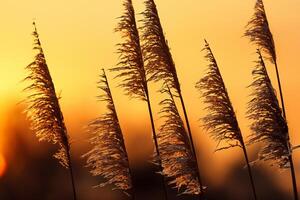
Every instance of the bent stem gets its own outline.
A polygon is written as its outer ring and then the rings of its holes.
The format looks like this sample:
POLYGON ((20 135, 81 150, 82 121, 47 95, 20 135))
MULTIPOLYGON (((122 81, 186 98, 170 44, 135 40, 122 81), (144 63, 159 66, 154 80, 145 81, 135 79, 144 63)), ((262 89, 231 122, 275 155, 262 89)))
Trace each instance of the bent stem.
POLYGON ((275 65, 277 80, 278 85, 280 94, 281 103, 282 107, 281 105, 282 108, 283 116, 286 120, 286 118, 285 106, 284 101, 283 94, 281 84, 279 71, 278 66, 276 60, 274 64, 275 64, 275 65))
MULTIPOLYGON (((293 160, 292 153, 292 151, 290 147, 289 140, 290 140, 288 136, 287 143, 288 143, 288 147, 291 152, 289 156, 290 167, 292 180, 293 189, 294 197, 295 200, 298 200, 298 196, 297 185, 295 172, 293 160)), ((275 65, 277 80, 280 95, 282 111, 284 119, 287 120, 286 118, 286 114, 284 100, 281 84, 280 76, 278 67, 277 62, 278 61, 275 61, 275 65)))
POLYGON ((290 166, 292 181, 293 187, 294 199, 297 200, 298 200, 298 195, 297 188, 296 177, 294 167, 293 158, 291 153, 288 158, 289 158, 290 166))
POLYGON ((257 200, 257 196, 255 186, 253 177, 251 168, 248 157, 247 151, 243 140, 242 141, 242 145, 241 143, 243 151, 247 166, 247 168, 250 180, 253 193, 254 199, 257 200))
POLYGON ((73 194, 73 199, 76 200, 77 200, 77 198, 75 184, 73 172, 73 168, 71 159, 69 147, 67 150, 68 163, 69 161, 68 165, 69 163, 69 170, 71 179, 73 194))
MULTIPOLYGON (((151 123, 152 132, 155 146, 156 152, 158 159, 158 160, 159 169, 162 173, 163 169, 161 160, 160 155, 156 133, 154 122, 152 110, 150 101, 148 92, 148 88, 146 91, 146 96, 148 108, 149 113, 150 117, 151 123)), ((161 174, 161 178, 163 186, 164 195, 166 200, 168 199, 167 187, 166 186, 165 180, 163 174, 161 174)))
MULTIPOLYGON (((131 179, 131 186, 132 184, 131 191, 131 200, 135 200, 135 194, 136 196, 135 191, 135 185, 133 179, 133 175, 131 167, 128 168, 131 179)), ((128 155, 127 150, 125 147, 124 149, 126 153, 126 155, 128 155)), ((124 141, 123 142, 124 144, 124 141)))
POLYGON ((200 190, 201 192, 199 196, 200 198, 201 199, 204 193, 204 190, 200 173, 198 162, 197 156, 195 148, 192 134, 188 117, 186 109, 183 98, 180 90, 179 92, 179 96, 183 110, 185 118, 186 124, 187 127, 190 140, 193 154, 194 154, 195 159, 197 167, 198 167, 197 174, 200 186, 200 190))

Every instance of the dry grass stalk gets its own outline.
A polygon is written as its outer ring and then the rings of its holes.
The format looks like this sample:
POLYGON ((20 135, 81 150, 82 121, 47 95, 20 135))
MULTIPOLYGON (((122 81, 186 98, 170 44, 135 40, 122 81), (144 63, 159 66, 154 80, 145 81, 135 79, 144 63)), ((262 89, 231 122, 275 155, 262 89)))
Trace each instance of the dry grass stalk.
MULTIPOLYGON (((127 95, 133 98, 136 98, 147 102, 149 114, 151 122, 152 131, 156 154, 156 160, 159 167, 159 171, 162 171, 162 169, 158 147, 156 132, 154 122, 148 89, 148 85, 142 52, 139 33, 137 28, 134 9, 131 0, 124 0, 123 5, 125 10, 123 14, 120 18, 119 17, 120 21, 115 31, 121 33, 124 40, 124 42, 118 44, 118 52, 120 60, 116 67, 115 67, 110 70, 119 73, 116 77, 122 80, 118 87, 122 87, 127 95)), ((164 182, 164 178, 162 176, 162 181, 164 193, 167 200, 167 191, 166 186, 164 182)))
POLYGON ((48 68, 35 23, 33 23, 34 27, 33 37, 34 35, 34 50, 38 51, 34 61, 25 68, 29 71, 29 75, 24 79, 32 83, 24 90, 30 93, 27 97, 28 106, 26 110, 28 118, 31 122, 31 127, 40 141, 46 141, 58 145, 59 149, 54 155, 54 156, 62 166, 69 169, 71 176, 73 189, 74 199, 76 199, 76 194, 73 176, 70 154, 70 145, 69 138, 60 107, 58 98, 56 94, 54 85, 48 68))
POLYGON ((170 179, 169 184, 174 186, 181 194, 200 194, 202 190, 200 188, 200 184, 198 178, 197 166, 196 159, 193 154, 190 145, 188 135, 184 127, 183 121, 180 116, 170 90, 166 90, 166 93, 170 96, 159 103, 162 107, 160 113, 165 120, 159 131, 158 138, 163 168, 163 173, 166 177, 170 179))
POLYGON ((125 90, 126 94, 132 97, 140 99, 147 101, 148 97, 148 93, 146 76, 140 43, 139 35, 136 23, 134 9, 131 0, 124 0, 123 5, 125 8, 123 15, 119 18, 120 22, 115 30, 116 31, 121 33, 124 40, 124 42, 118 44, 118 49, 117 53, 119 54, 120 61, 117 65, 117 67, 112 68, 111 71, 115 71, 119 73, 115 78, 121 78, 122 80, 121 84, 118 85, 125 90))
POLYGON ((174 62, 166 39, 165 38, 163 30, 160 21, 156 6, 153 0, 145 0, 144 3, 147 9, 142 13, 144 17, 142 21, 143 25, 141 29, 143 33, 142 37, 143 45, 142 44, 146 71, 149 76, 149 81, 155 81, 155 82, 163 80, 165 84, 179 93, 180 91, 180 86, 174 62))
POLYGON ((90 122, 88 126, 88 129, 91 135, 90 142, 93 146, 91 150, 82 157, 87 157, 87 167, 91 168, 90 172, 94 176, 102 176, 106 181, 96 186, 102 187, 109 185, 113 185, 115 189, 120 190, 129 195, 129 191, 132 187, 131 175, 128 158, 121 128, 119 122, 113 99, 106 76, 104 70, 100 76, 100 80, 98 83, 98 88, 104 93, 98 97, 99 100, 107 103, 107 108, 108 112, 90 122))
POLYGON ((251 168, 246 148, 239 125, 235 113, 222 77, 216 60, 208 43, 205 40, 205 45, 204 49, 203 49, 206 53, 205 57, 209 62, 207 71, 204 77, 197 82, 196 87, 200 90, 204 103, 208 106, 204 107, 208 114, 202 118, 203 125, 209 132, 211 137, 218 142, 218 146, 223 142, 227 144, 223 147, 219 148, 216 151, 227 149, 234 147, 241 147, 243 151, 244 156, 246 163, 254 198, 257 199, 256 191, 251 168))
POLYGON ((281 109, 273 87, 265 66, 261 53, 257 51, 259 58, 254 69, 253 68, 252 74, 254 79, 252 83, 249 87, 252 89, 251 97, 253 98, 249 101, 247 114, 249 119, 252 120, 251 129, 253 133, 250 138, 249 144, 259 143, 260 142, 264 144, 259 154, 259 160, 267 161, 271 161, 275 164, 282 168, 289 168, 290 166, 289 157, 290 151, 288 143, 288 127, 286 121, 282 115, 282 111, 281 109))
MULTIPOLYGON (((275 65, 277 80, 280 96, 281 105, 283 118, 287 120, 284 100, 280 77, 279 68, 278 68, 275 44, 269 25, 264 7, 263 0, 257 0, 255 6, 255 12, 252 18, 248 23, 246 33, 245 31, 245 36, 249 37, 251 42, 255 43, 259 48, 267 54, 271 61, 275 65)), ((294 195, 295 199, 298 199, 297 185, 292 155, 290 152, 289 159, 290 166, 292 177, 294 195)), ((289 135, 286 136, 289 138, 289 135)), ((290 143, 289 139, 288 140, 290 143)))
POLYGON ((203 98, 203 102, 207 105, 205 108, 208 114, 200 120, 203 120, 203 125, 209 132, 212 138, 218 142, 218 146, 221 142, 225 142, 227 145, 216 150, 227 149, 233 147, 242 147, 243 139, 238 123, 234 110, 229 97, 222 77, 217 63, 208 43, 205 40, 205 48, 202 50, 206 52, 205 58, 209 61, 207 72, 204 77, 197 82, 196 87, 201 93, 201 97, 203 98))
MULTIPOLYGON (((142 38, 143 44, 142 46, 146 72, 149 77, 148 81, 163 81, 164 85, 175 91, 175 96, 178 96, 180 99, 182 107, 189 136, 191 148, 194 155, 197 158, 196 152, 191 129, 186 109, 181 91, 180 85, 177 74, 176 68, 169 48, 168 43, 165 37, 154 0, 145 0, 144 3, 147 9, 142 13, 144 17, 142 21, 143 25, 141 29, 143 33, 142 38)), ((198 178, 201 186, 202 186, 202 182, 201 177, 199 169, 198 171, 198 178)), ((203 188, 204 187, 200 187, 202 191, 203 188)), ((197 162, 198 169, 199 167, 197 162)))
POLYGON ((272 34, 270 29, 265 10, 264 5, 262 0, 257 0, 255 6, 255 12, 253 16, 247 25, 247 29, 244 35, 249 38, 251 42, 252 42, 258 46, 268 55, 270 60, 274 63, 276 62, 276 54, 275 45, 272 34))

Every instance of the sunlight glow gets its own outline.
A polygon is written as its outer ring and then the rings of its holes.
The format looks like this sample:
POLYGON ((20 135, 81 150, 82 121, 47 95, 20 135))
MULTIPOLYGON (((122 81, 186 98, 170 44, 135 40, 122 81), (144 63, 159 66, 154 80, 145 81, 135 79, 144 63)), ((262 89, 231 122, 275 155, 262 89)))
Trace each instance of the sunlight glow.
POLYGON ((6 170, 6 166, 7 167, 5 159, 3 155, 1 153, 0 155, 0 176, 1 178, 4 174, 6 170))

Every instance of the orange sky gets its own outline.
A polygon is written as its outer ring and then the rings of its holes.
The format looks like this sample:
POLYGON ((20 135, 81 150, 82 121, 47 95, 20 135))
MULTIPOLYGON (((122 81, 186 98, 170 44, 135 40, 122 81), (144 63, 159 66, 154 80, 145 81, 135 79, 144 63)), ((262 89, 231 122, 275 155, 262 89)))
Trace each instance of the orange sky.
MULTIPOLYGON (((25 85, 19 81, 25 77, 24 67, 33 60, 32 42, 32 20, 36 19, 37 24, 49 67, 58 92, 62 95, 61 103, 67 125, 74 140, 79 140, 82 136, 73 130, 85 125, 86 120, 93 118, 103 111, 103 107, 96 102, 94 97, 98 94, 96 87, 97 75, 102 67, 109 68, 117 63, 116 49, 115 44, 120 40, 119 35, 113 32, 117 22, 117 17, 121 15, 121 1, 87 0, 57 0, 47 1, 29 0, 25 1, 15 0, 2 0, 0 10, 0 23, 1 27, 0 38, 0 152, 5 135, 3 128, 7 106, 12 106, 25 96, 21 92, 25 85)), ((208 152, 212 152, 215 144, 205 135, 198 136, 203 132, 199 128, 198 118, 203 114, 201 102, 198 98, 199 94, 194 87, 195 83, 203 74, 206 64, 201 51, 205 37, 210 43, 218 62, 243 130, 248 134, 248 122, 245 118, 245 105, 248 99, 249 90, 245 88, 251 81, 251 71, 253 67, 253 62, 256 58, 254 46, 250 45, 247 39, 243 37, 244 27, 253 13, 254 0, 230 0, 226 1, 216 0, 205 1, 193 0, 178 1, 170 0, 156 0, 161 20, 177 67, 178 73, 194 133, 200 139, 209 141, 208 152)), ((273 34, 275 39, 290 130, 293 144, 300 144, 298 120, 300 111, 300 82, 299 75, 300 69, 298 60, 300 47, 300 1, 296 0, 277 1, 265 0, 266 9, 273 34)), ((118 81, 111 81, 116 104, 125 133, 131 137, 130 130, 134 129, 137 120, 142 120, 138 128, 149 127, 146 105, 140 102, 124 97, 122 91, 114 87, 118 81)), ((154 110, 158 112, 157 102, 162 98, 152 89, 154 110)), ((142 0, 135 0, 136 13, 143 12, 142 0)), ((269 64, 268 68, 276 87, 273 66, 269 64)), ((222 152, 220 157, 233 155, 222 152)), ((300 161, 298 158, 296 164, 299 170, 300 161)), ((109 78, 114 76, 109 74, 109 78)))

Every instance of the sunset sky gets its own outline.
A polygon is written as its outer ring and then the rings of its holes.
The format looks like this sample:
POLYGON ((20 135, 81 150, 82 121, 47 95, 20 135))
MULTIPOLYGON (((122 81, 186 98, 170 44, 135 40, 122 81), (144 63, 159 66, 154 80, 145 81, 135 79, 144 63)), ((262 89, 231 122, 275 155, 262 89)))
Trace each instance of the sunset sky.
MULTIPOLYGON (((107 69, 115 65, 118 61, 116 53, 116 45, 120 40, 120 35, 113 31, 122 12, 122 1, 86 0, 57 0, 47 1, 29 0, 25 1, 15 0, 2 0, 0 8, 0 23, 1 29, 0 36, 0 165, 3 159, 1 153, 6 148, 5 143, 6 132, 4 126, 10 112, 25 96, 22 90, 26 85, 20 81, 26 76, 25 68, 33 59, 32 21, 35 20, 51 74, 56 87, 57 92, 62 98, 60 102, 70 134, 75 145, 86 137, 81 131, 88 121, 105 111, 103 105, 94 98, 99 94, 96 85, 101 67, 107 69)), ((177 69, 193 130, 197 143, 206 144, 202 149, 208 152, 207 159, 216 159, 216 163, 225 163, 234 160, 234 151, 212 154, 216 144, 199 128, 200 124, 198 120, 204 114, 202 110, 203 106, 194 85, 202 77, 207 64, 201 51, 204 45, 203 38, 207 39, 218 61, 220 69, 245 136, 249 134, 249 122, 245 118, 246 104, 249 99, 250 90, 246 88, 251 82, 251 71, 257 58, 254 46, 250 44, 248 39, 243 36, 247 22, 253 14, 254 0, 212 0, 208 1, 196 0, 175 1, 171 0, 156 0, 160 17, 177 69)), ((275 40, 291 138, 294 145, 300 145, 300 128, 299 124, 300 110, 300 68, 299 64, 300 38, 300 0, 275 1, 265 0, 265 6, 272 32, 275 40)), ((112 80, 114 74, 108 73, 120 118, 129 149, 137 138, 151 140, 150 127, 146 104, 124 96, 122 90, 115 87, 119 80, 112 80)), ((155 120, 159 121, 157 102, 162 98, 156 91, 158 85, 151 84, 151 95, 155 113, 155 120)), ((267 66, 275 88, 277 84, 273 65, 267 61, 267 66)), ((141 0, 133 0, 137 14, 143 12, 144 7, 141 0)), ((296 164, 296 169, 300 169, 300 152, 295 152, 296 164)), ((137 19, 141 19, 141 15, 137 15, 137 19)))

